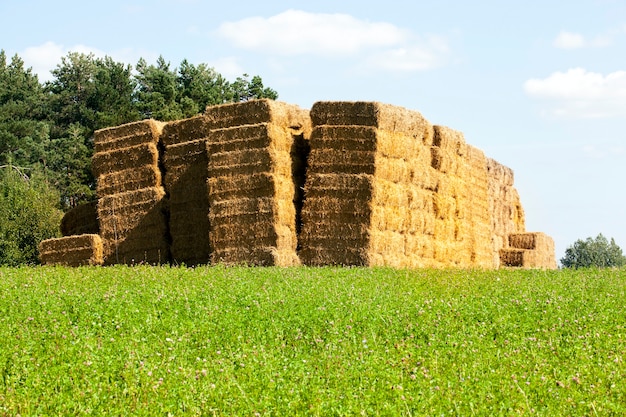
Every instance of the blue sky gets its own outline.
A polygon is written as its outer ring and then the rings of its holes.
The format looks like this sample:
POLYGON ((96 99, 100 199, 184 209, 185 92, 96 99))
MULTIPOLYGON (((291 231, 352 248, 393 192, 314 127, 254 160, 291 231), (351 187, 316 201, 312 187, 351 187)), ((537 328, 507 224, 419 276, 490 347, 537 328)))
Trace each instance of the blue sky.
POLYGON ((17 53, 45 80, 50 78, 49 72, 68 51, 91 52, 135 65, 140 56, 153 64, 160 54, 175 67, 184 58, 195 64, 207 63, 231 81, 244 73, 262 76, 264 83, 278 91, 280 99, 309 109, 314 102, 326 100, 356 100, 379 101, 417 110, 433 123, 463 131, 466 141, 515 171, 515 183, 525 208, 528 231, 544 231, 555 239, 558 259, 574 241, 602 233, 626 249, 626 195, 623 191, 626 168, 626 4, 623 0, 516 1, 462 0, 415 1, 328 1, 302 2, 281 0, 217 2, 194 0, 127 1, 113 0, 103 2, 4 0, 0 5, 0 47, 10 55, 17 53))

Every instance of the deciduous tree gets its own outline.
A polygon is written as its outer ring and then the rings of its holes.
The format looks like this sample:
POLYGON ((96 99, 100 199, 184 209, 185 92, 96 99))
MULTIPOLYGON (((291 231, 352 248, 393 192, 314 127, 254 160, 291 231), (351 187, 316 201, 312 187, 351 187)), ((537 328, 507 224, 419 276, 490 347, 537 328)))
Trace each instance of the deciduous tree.
POLYGON ((601 268, 608 267, 620 267, 626 265, 626 259, 623 254, 621 249, 615 242, 613 238, 609 241, 601 233, 594 239, 590 237, 585 240, 578 240, 572 245, 566 249, 565 255, 560 261, 564 268, 576 268, 597 267, 601 268))

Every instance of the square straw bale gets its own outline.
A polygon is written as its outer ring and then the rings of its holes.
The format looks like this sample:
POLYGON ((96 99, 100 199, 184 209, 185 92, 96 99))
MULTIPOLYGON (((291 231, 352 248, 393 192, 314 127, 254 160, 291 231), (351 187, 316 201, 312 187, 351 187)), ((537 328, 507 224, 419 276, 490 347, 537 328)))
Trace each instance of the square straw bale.
POLYGON ((92 170, 96 178, 103 175, 128 169, 136 168, 147 165, 158 167, 159 159, 159 151, 156 144, 152 143, 145 143, 139 145, 102 152, 95 153, 92 159, 92 170))
POLYGON ((534 251, 536 254, 533 267, 536 267, 548 269, 554 269, 557 267, 556 262, 554 240, 549 236, 540 232, 528 232, 524 233, 515 233, 509 235, 509 249, 521 249, 534 251))
POLYGON ((158 165, 150 164, 102 174, 97 177, 96 186, 96 194, 100 197, 132 191, 137 191, 146 188, 162 186, 162 174, 158 165))
POLYGON ((204 116, 209 129, 220 129, 246 125, 255 125, 265 123, 272 123, 281 126, 288 127, 293 130, 302 132, 311 131, 308 111, 301 108, 295 105, 267 99, 262 99, 258 100, 250 100, 245 102, 231 103, 221 105, 209 106, 205 109, 204 116))
POLYGON ((397 106, 375 102, 316 102, 311 109, 310 115, 314 127, 323 125, 342 126, 370 126, 384 131, 401 132, 411 134, 428 146, 432 145, 433 134, 431 125, 418 112, 397 106))
POLYGON ((103 245, 100 236, 96 234, 83 234, 45 240, 39 243, 39 248, 40 260, 43 265, 62 265, 71 266, 94 265, 101 265, 103 262, 103 245))
POLYGON ((94 153, 107 152, 149 143, 157 144, 163 128, 164 123, 149 119, 122 125, 120 126, 97 130, 94 133, 94 153))
POLYGON ((207 138, 209 130, 204 116, 201 115, 185 119, 168 122, 163 126, 161 137, 160 137, 163 144, 166 148, 171 146, 186 142, 194 141, 207 138))

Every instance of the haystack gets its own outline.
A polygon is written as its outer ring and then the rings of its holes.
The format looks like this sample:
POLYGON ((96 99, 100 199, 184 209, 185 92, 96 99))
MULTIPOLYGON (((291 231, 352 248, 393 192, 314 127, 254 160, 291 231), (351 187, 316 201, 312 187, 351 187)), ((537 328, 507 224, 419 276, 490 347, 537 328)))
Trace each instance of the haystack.
POLYGON ((304 162, 300 152, 305 148, 310 124, 307 112, 294 105, 268 100, 256 100, 247 102, 208 107, 205 113, 207 125, 210 130, 207 151, 209 157, 208 176, 210 243, 213 263, 290 266, 300 263, 297 255, 298 189, 302 184, 304 162))
POLYGON ((39 248, 40 260, 43 265, 60 265, 71 266, 94 265, 101 265, 103 262, 103 248, 102 241, 99 235, 95 234, 83 234, 45 240, 39 243, 39 248))
POLYGON ((153 120, 143 121, 96 131, 94 135, 94 143, 95 153, 92 159, 92 168, 97 181, 98 204, 97 209, 100 231, 103 242, 105 264, 124 263, 160 263, 169 261, 169 235, 167 221, 167 207, 164 201, 165 193, 162 183, 161 166, 161 144, 159 140, 164 124, 153 120))
POLYGON ((300 255, 303 263, 310 265, 384 265, 398 267, 417 267, 438 265, 435 256, 435 197, 440 175, 432 166, 431 148, 434 134, 432 125, 417 112, 394 106, 372 102, 318 102, 312 107, 311 116, 314 126, 311 140, 304 203, 302 212, 303 226, 300 240, 301 248, 300 255))
POLYGON ((92 202, 82 204, 66 212, 61 220, 60 229, 62 236, 68 236, 86 234, 99 234, 99 227, 97 218, 96 201, 92 202))
POLYGON ((172 262, 193 265, 210 262, 209 221, 208 217, 209 209, 209 203, 207 187, 208 173, 208 158, 207 149, 208 131, 203 115, 169 123, 164 127, 161 140, 165 146, 164 156, 165 180, 165 190, 168 196, 169 203, 169 227, 171 239, 171 250, 172 262))

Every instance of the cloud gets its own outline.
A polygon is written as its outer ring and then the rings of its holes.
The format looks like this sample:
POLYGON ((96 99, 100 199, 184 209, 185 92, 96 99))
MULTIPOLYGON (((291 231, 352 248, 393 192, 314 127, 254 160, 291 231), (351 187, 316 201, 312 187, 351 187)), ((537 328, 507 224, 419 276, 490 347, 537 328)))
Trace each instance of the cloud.
POLYGON ((236 57, 224 57, 210 62, 208 65, 212 67, 225 78, 229 80, 233 80, 243 75, 245 71, 242 66, 240 66, 236 57))
POLYGON ((40 81, 48 81, 52 79, 51 71, 56 68, 57 65, 61 63, 61 58, 69 52, 87 53, 93 53, 97 56, 105 56, 103 52, 95 48, 91 48, 84 45, 76 45, 70 48, 63 47, 65 46, 49 41, 41 45, 26 48, 23 52, 19 54, 24 61, 27 67, 32 67, 34 73, 38 75, 40 81))
POLYGON ((92 53, 95 57, 103 57, 107 55, 117 61, 133 65, 138 61, 140 57, 144 57, 148 62, 156 61, 157 55, 148 51, 140 51, 130 48, 121 49, 108 53, 93 47, 79 44, 69 47, 49 41, 41 45, 29 47, 19 54, 24 61, 26 67, 32 67, 34 73, 36 73, 41 82, 49 81, 53 78, 51 71, 61 64, 61 59, 70 52, 74 52, 88 54, 92 53))
POLYGON ((295 56, 304 55, 336 59, 344 58, 359 62, 363 62, 371 68, 399 71, 412 71, 428 69, 440 65, 449 48, 444 38, 434 36, 420 37, 410 31, 385 22, 372 22, 358 19, 346 14, 311 13, 298 10, 289 10, 268 18, 260 17, 252 17, 233 22, 224 22, 217 30, 217 35, 230 41, 236 47, 276 56, 295 56))
POLYGON ((558 117, 591 118, 626 117, 626 71, 616 71, 606 75, 588 71, 582 68, 574 68, 564 72, 556 72, 543 79, 530 79, 525 82, 524 89, 528 96, 542 100, 553 102, 555 106, 547 113, 558 117))
POLYGON ((624 30, 619 30, 617 31, 610 31, 604 34, 593 37, 595 38, 588 39, 584 36, 580 34, 566 31, 561 31, 556 38, 553 43, 554 46, 560 49, 569 49, 567 50, 586 48, 597 48, 610 46, 613 41, 613 38, 624 30))

